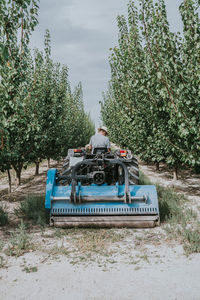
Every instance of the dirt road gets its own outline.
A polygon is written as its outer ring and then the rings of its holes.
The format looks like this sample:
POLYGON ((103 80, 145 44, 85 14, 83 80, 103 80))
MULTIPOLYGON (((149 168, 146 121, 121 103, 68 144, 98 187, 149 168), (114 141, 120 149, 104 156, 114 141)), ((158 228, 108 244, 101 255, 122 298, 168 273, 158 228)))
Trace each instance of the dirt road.
MULTIPOLYGON (((156 264, 144 262, 139 269, 134 266, 136 265, 121 263, 119 255, 118 261, 115 265, 107 264, 105 270, 100 267, 96 264, 82 265, 77 266, 70 264, 66 257, 61 257, 59 262, 56 261, 49 263, 40 264, 37 272, 29 273, 23 272, 18 261, 13 261, 13 265, 7 269, 1 270, 0 290, 1 292, 0 299, 10 300, 13 299, 29 299, 33 300, 38 299, 50 300, 59 299, 111 299, 116 300, 127 299, 148 299, 156 300, 165 299, 196 300, 200 299, 199 274, 200 266, 199 255, 195 255, 189 259, 172 252, 171 254, 166 251, 166 255, 170 254, 169 259, 165 257, 162 261, 156 264)), ((33 254, 24 256, 28 262, 38 260, 39 253, 37 255, 33 254)), ((24 260, 20 259, 22 264, 24 260)))
MULTIPOLYGON (((23 299, 33 300, 38 299, 50 300, 59 299, 92 299, 124 300, 132 299, 155 300, 159 299, 196 300, 200 300, 200 254, 192 254, 186 257, 182 246, 178 241, 169 239, 162 226, 158 228, 150 229, 84 230, 60 230, 47 227, 43 229, 36 227, 29 229, 30 247, 24 254, 18 257, 5 255, 3 251, 7 246, 7 232, 13 228, 1 230, 1 238, 6 243, 2 247, 0 275, 0 299, 4 300, 23 299)), ((200 203, 200 196, 195 188, 199 178, 195 177, 191 183, 190 177, 175 184, 180 185, 186 194, 188 189, 194 192, 191 196, 191 204, 195 205, 200 203)), ((167 173, 155 173, 153 168, 142 165, 142 170, 157 181, 173 184, 167 173)), ((28 182, 32 189, 34 183, 28 182)), ((45 179, 45 173, 39 177, 45 179)))

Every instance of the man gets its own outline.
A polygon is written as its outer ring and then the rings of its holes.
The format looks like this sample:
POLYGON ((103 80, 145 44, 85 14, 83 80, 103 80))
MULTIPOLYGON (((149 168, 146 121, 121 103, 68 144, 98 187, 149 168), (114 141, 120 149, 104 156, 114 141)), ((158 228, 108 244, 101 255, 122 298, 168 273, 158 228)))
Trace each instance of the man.
POLYGON ((99 128, 98 129, 98 133, 97 133, 91 137, 89 144, 89 151, 90 149, 93 153, 94 148, 104 147, 107 148, 108 152, 112 151, 111 150, 109 139, 107 136, 108 133, 107 128, 108 127, 103 126, 99 128))

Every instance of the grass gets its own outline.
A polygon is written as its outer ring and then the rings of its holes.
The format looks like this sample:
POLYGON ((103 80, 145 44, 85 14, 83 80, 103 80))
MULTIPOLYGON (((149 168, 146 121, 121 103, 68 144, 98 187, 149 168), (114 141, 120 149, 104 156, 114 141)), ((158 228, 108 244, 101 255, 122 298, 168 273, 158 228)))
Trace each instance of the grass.
POLYGON ((75 247, 79 253, 91 253, 89 252, 96 253, 100 253, 102 252, 109 247, 110 244, 120 241, 124 238, 124 234, 121 234, 117 232, 114 232, 114 230, 96 229, 89 229, 91 230, 86 230, 82 231, 82 235, 80 236, 74 241, 75 247))
POLYGON ((21 223, 18 227, 14 233, 12 233, 11 238, 8 245, 6 252, 6 254, 10 256, 14 256, 18 257, 22 255, 26 252, 30 250, 32 245, 31 244, 31 239, 29 235, 27 234, 25 225, 24 224, 22 220, 21 223))
POLYGON ((20 203, 20 207, 15 211, 18 217, 23 217, 21 218, 25 221, 29 221, 33 224, 41 225, 42 226, 46 225, 49 221, 49 215, 46 210, 45 207, 45 198, 44 196, 32 195, 28 195, 25 199, 25 200, 20 203))
POLYGON ((6 263, 4 257, 0 255, 0 268, 4 268, 6 265, 6 263))
POLYGON ((75 229, 57 230, 57 229, 51 234, 46 236, 50 238, 54 237, 59 238, 59 242, 62 238, 62 243, 57 244, 57 241, 54 246, 46 249, 43 249, 48 253, 48 257, 52 257, 57 258, 61 255, 67 256, 68 259, 70 259, 70 263, 74 265, 82 263, 90 263, 95 262, 100 264, 105 263, 113 264, 116 263, 115 259, 111 256, 117 251, 110 248, 110 246, 124 239, 127 233, 126 229, 119 230, 107 229, 87 229, 73 228, 75 229), (62 237, 59 236, 62 232, 62 237))
POLYGON ((8 222, 8 215, 4 208, 1 206, 0 207, 0 226, 5 226, 8 222))
POLYGON ((25 267, 21 270, 27 273, 37 272, 38 270, 38 268, 36 266, 32 267, 26 267, 28 266, 25 267))
MULTIPOLYGON (((159 202, 160 218, 161 222, 164 222, 169 220, 173 218, 175 218, 177 222, 181 221, 182 217, 182 206, 187 200, 183 195, 179 195, 172 190, 173 189, 163 187, 157 184, 156 187, 158 195, 159 202)), ((140 184, 151 185, 152 185, 152 183, 147 176, 140 172, 140 184)))
POLYGON ((147 254, 142 254, 144 255, 140 255, 137 257, 147 262, 148 263, 150 263, 148 258, 147 254))
MULTIPOLYGON (((185 204, 189 200, 183 195, 177 194, 175 191, 169 188, 163 187, 157 184, 156 186, 158 195, 159 203, 160 215, 161 223, 167 224, 164 228, 169 236, 180 241, 183 245, 184 250, 187 255, 193 253, 200 253, 200 224, 197 220, 197 216, 196 212, 189 208, 186 208, 185 204)), ((140 173, 140 184, 152 184, 148 178, 144 174, 140 173)))
POLYGON ((192 229, 188 229, 186 228, 183 232, 184 249, 186 253, 187 254, 196 253, 200 253, 200 227, 193 230, 192 229))
POLYGON ((1 239, 0 242, 0 250, 1 252, 4 246, 4 243, 1 239))
POLYGON ((63 229, 55 228, 52 233, 43 234, 43 237, 48 238, 60 238, 58 239, 65 237, 70 240, 79 253, 91 253, 89 252, 97 253, 102 251, 102 249, 106 249, 110 244, 118 242, 124 239, 127 233, 126 229, 123 229, 119 231, 115 231, 114 229, 94 229, 90 228, 90 229, 81 228, 63 229))

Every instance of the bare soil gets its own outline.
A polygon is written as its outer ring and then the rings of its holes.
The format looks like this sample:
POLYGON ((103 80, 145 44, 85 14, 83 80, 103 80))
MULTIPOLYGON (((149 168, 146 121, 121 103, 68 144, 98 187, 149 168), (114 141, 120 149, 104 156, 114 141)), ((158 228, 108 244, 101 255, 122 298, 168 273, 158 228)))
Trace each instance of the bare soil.
MULTIPOLYGON (((144 299, 155 299, 200 300, 200 253, 192 254, 187 257, 184 253, 183 246, 176 240, 169 238, 164 229, 164 225, 151 229, 78 229, 71 229, 63 230, 47 227, 43 228, 36 226, 29 227, 27 231, 29 236, 29 245, 18 257, 12 253, 7 253, 12 231, 15 232, 16 225, 19 221, 15 215, 14 210, 27 194, 44 194, 45 190, 47 163, 43 162, 41 166, 39 176, 34 176, 34 167, 30 167, 22 173, 23 183, 21 187, 14 187, 13 194, 7 195, 6 178, 1 176, 0 185, 1 204, 7 207, 9 214, 10 222, 9 226, 1 227, 0 232, 0 300, 23 299, 70 299, 109 299, 113 300, 144 299)), ((188 205, 199 211, 200 203, 200 176, 191 174, 189 170, 182 173, 180 178, 177 182, 173 182, 171 172, 162 164, 160 172, 156 172, 154 166, 141 164, 140 168, 151 180, 165 186, 172 186, 179 192, 187 196, 190 200, 188 205)), ((52 166, 56 166, 57 162, 52 162, 52 166)))

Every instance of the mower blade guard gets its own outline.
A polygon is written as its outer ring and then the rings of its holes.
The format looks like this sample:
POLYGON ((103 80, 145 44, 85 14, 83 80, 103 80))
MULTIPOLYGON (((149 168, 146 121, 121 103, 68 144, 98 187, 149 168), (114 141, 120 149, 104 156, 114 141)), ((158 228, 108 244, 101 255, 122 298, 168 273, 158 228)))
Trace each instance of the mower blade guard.
POLYGON ((50 210, 50 218, 51 224, 60 227, 136 227, 140 228, 149 227, 153 227, 159 224, 159 209, 156 189, 154 185, 129 185, 129 203, 125 203, 124 185, 99 185, 81 186, 80 184, 76 185, 76 198, 78 199, 77 203, 71 203, 71 186, 60 186, 56 184, 56 179, 57 169, 49 169, 47 176, 47 182, 45 204, 46 209, 50 210))

